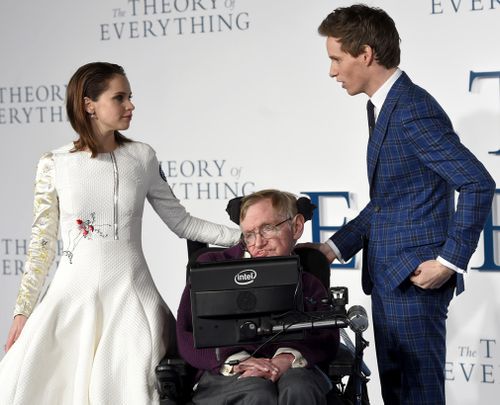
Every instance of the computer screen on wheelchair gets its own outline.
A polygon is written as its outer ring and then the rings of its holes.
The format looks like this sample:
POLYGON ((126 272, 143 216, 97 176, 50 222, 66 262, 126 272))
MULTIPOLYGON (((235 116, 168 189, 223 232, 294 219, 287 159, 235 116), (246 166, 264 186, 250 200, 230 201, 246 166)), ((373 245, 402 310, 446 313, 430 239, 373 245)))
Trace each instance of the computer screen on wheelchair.
MULTIPOLYGON (((290 321, 290 317, 303 311, 300 261, 298 256, 279 256, 273 257, 230 260, 221 262, 197 263, 191 269, 191 297, 193 320, 193 334, 196 348, 229 346, 247 343, 257 343, 266 341, 272 334, 272 326, 282 322, 290 321)), ((303 332, 286 333, 286 340, 299 339, 303 338, 303 332)), ((280 335, 274 339, 281 339, 280 335)))

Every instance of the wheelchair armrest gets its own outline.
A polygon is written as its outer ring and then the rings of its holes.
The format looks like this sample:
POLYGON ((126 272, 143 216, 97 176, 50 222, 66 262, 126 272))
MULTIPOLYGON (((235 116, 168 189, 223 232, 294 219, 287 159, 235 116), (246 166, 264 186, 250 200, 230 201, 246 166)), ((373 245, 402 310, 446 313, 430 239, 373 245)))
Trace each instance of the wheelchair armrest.
MULTIPOLYGON (((345 376, 351 375, 354 370, 355 355, 353 351, 347 347, 343 342, 339 342, 339 346, 335 357, 328 365, 328 374, 332 380, 338 380, 345 376)), ((372 373, 364 361, 361 361, 361 372, 364 377, 369 377, 372 373)))
POLYGON ((189 371, 189 365, 183 360, 179 358, 172 358, 164 357, 155 369, 156 377, 156 387, 160 397, 160 404, 165 405, 177 405, 184 404, 188 395, 191 381, 189 371))
POLYGON ((345 376, 351 375, 353 371, 354 358, 354 354, 348 349, 346 345, 340 342, 335 358, 328 364, 328 374, 333 380, 341 379, 345 376))

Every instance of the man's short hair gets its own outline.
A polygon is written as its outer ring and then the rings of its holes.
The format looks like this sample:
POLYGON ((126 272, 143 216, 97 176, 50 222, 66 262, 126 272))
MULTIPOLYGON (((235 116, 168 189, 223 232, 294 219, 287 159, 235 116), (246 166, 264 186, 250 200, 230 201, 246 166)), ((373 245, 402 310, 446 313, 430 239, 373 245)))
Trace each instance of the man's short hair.
POLYGON ((393 19, 382 9, 361 4, 357 4, 349 7, 345 7, 337 8, 325 18, 318 28, 318 33, 323 36, 337 38, 341 44, 341 49, 355 57, 359 56, 363 51, 365 46, 368 45, 374 50, 375 60, 381 65, 389 69, 399 66, 400 60, 400 38, 393 19))
POLYGON ((297 206, 297 197, 291 193, 274 189, 267 189, 265 190, 257 191, 243 198, 241 203, 240 214, 240 222, 244 219, 249 208, 251 206, 260 201, 267 199, 271 200, 272 206, 278 213, 286 217, 292 218, 298 213, 297 206))

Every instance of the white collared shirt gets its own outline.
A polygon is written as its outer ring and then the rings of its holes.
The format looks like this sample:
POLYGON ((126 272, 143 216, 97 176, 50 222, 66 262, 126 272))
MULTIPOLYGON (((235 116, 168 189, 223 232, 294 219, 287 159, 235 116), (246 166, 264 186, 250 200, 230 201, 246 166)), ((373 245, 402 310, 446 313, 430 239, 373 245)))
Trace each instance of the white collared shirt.
POLYGON ((380 111, 390 90, 394 84, 401 75, 403 70, 397 68, 395 71, 373 95, 370 99, 374 106, 374 110, 375 120, 377 120, 380 111))

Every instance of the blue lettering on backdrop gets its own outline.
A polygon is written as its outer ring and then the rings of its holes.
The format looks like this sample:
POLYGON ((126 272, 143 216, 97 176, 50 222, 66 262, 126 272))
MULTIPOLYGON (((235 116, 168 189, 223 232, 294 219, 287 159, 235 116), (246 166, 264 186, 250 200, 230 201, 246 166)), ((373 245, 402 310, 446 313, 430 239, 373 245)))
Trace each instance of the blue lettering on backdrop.
MULTIPOLYGON (((494 232, 500 232, 500 224, 493 224, 493 212, 490 212, 483 231, 484 247, 484 262, 481 266, 477 267, 472 267, 472 269, 483 271, 500 271, 500 265, 495 263, 495 246, 494 239, 495 241, 495 236, 494 232)), ((498 195, 500 195, 500 189, 497 189, 495 193, 495 198, 493 203, 493 207, 497 206, 495 202, 498 195)), ((496 246, 498 249, 498 244, 496 246)))
POLYGON ((101 41, 164 37, 177 35, 215 33, 231 31, 247 31, 250 26, 250 17, 248 12, 235 10, 236 6, 236 0, 175 0, 171 1, 159 0, 128 0, 126 8, 116 7, 111 10, 112 18, 116 21, 101 23, 99 35, 101 41))
POLYGON ((500 79, 500 71, 477 72, 472 71, 470 71, 469 80, 469 92, 473 91, 472 90, 472 85, 475 79, 480 78, 478 79, 485 78, 495 78, 500 79))
MULTIPOLYGON (((342 199, 346 201, 347 208, 350 208, 349 192, 301 192, 301 194, 308 195, 310 198, 312 203, 318 207, 316 212, 321 213, 321 200, 327 198, 331 198, 342 199)), ((325 226, 321 225, 320 220, 321 215, 318 214, 313 216, 312 220, 312 242, 317 243, 322 242, 321 233, 323 231, 335 232, 343 226, 346 222, 345 216, 342 224, 334 226, 325 226)), ((356 268, 356 255, 352 259, 342 264, 337 264, 339 263, 332 264, 332 268, 352 269, 356 268)))
POLYGON ((67 120, 63 104, 66 87, 66 85, 50 84, 34 85, 21 86, 0 86, 0 125, 7 125, 49 123, 61 123, 67 120))
POLYGON ((170 160, 160 162, 162 170, 166 177, 173 192, 181 199, 204 199, 208 200, 219 199, 229 199, 241 195, 245 195, 249 194, 255 190, 255 182, 243 179, 244 168, 240 166, 230 166, 225 159, 200 159, 198 160, 184 160, 180 161, 170 160))
MULTIPOLYGON (((484 263, 478 267, 472 267, 472 269, 483 271, 500 271, 500 265, 495 263, 495 236, 494 232, 500 231, 500 225, 494 223, 494 217, 493 212, 490 212, 483 231, 484 255, 484 263)), ((480 72, 470 71, 469 78, 469 92, 471 92, 473 83, 476 79, 500 79, 500 71, 486 71, 480 72)), ((493 203, 493 207, 497 207, 495 202, 498 194, 500 194, 500 190, 498 188, 495 193, 495 198, 493 203)), ((496 151, 491 151, 488 153, 493 154, 500 155, 500 148, 496 151)))
POLYGON ((500 9, 500 0, 466 0, 468 1, 460 0, 431 0, 431 14, 435 15, 439 14, 443 14, 448 11, 451 11, 455 13, 462 12, 475 12, 482 11, 495 10, 500 9))
MULTIPOLYGON (((493 78, 500 79, 500 71, 477 72, 471 71, 470 71, 469 80, 469 92, 473 91, 472 90, 472 85, 475 79, 493 78)), ((491 151, 488 153, 493 154, 500 155, 500 149, 496 150, 498 151, 491 151)))
MULTIPOLYGON (((13 237, 0 237, 0 277, 21 277, 24 272, 24 268, 27 252, 28 254, 28 248, 29 240, 25 239, 20 239, 13 237)), ((58 240, 56 247, 56 258, 52 268, 57 268, 63 249, 63 244, 61 240, 58 240)))
MULTIPOLYGON (((492 338, 479 338, 479 347, 467 345, 460 345, 455 348, 456 353, 459 359, 458 361, 449 361, 445 363, 445 378, 446 382, 467 383, 494 384, 498 382, 498 371, 497 360, 496 339, 492 338)), ((454 350, 450 348, 448 351, 454 350)))
MULTIPOLYGON (((143 0, 143 14, 145 15, 161 13, 182 12, 212 9, 216 9, 216 0, 208 0, 204 2, 201 0, 194 0, 190 2, 189 0, 175 0, 167 2, 163 0, 159 1, 155 0, 147 1, 149 0, 143 0)), ((140 7, 141 0, 129 0, 132 6, 132 15, 136 16, 139 8, 137 4, 138 2, 140 7)))

